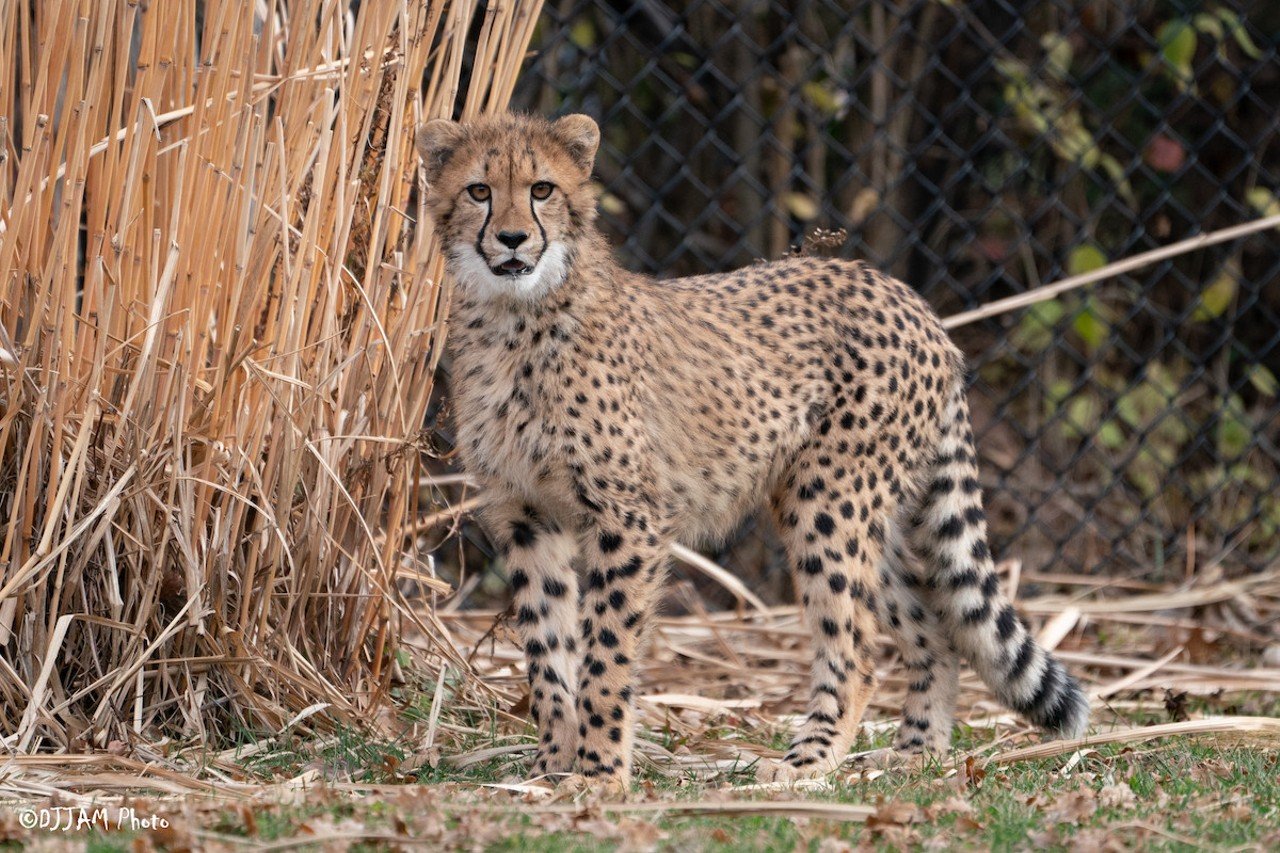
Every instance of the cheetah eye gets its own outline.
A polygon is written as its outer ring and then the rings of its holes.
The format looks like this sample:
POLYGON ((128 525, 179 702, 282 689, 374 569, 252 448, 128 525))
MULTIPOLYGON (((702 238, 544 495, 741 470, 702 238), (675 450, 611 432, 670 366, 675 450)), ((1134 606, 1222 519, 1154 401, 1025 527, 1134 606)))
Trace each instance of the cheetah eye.
POLYGON ((491 189, 488 185, 481 183, 477 183, 468 186, 466 189, 473 200, 480 202, 488 201, 491 196, 491 189))
POLYGON ((552 183, 545 181, 540 181, 533 184, 531 188, 531 194, 534 199, 539 200, 544 200, 550 197, 555 187, 552 183))

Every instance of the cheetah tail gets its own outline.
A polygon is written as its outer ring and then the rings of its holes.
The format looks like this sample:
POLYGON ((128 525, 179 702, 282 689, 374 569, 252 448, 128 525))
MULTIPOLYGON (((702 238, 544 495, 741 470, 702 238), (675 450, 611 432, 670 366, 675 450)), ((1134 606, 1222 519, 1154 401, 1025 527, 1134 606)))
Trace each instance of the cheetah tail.
POLYGON ((1062 737, 1078 737, 1087 729, 1089 703, 1078 682, 1057 659, 1038 644, 1000 588, 989 549, 971 426, 962 381, 957 381, 943 415, 943 430, 936 457, 926 478, 926 487, 913 528, 913 546, 932 568, 928 582, 929 594, 954 645, 1001 702, 1041 728, 1062 737))

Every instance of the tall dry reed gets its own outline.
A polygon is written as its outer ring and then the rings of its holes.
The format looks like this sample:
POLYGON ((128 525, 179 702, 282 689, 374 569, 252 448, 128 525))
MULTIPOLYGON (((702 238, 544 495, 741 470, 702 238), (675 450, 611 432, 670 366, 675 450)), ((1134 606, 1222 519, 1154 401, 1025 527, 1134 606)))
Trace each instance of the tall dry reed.
POLYGON ((330 718, 352 719, 378 705, 389 689, 400 631, 414 615, 391 595, 398 575, 424 573, 398 531, 419 512, 416 478, 424 414, 447 301, 437 250, 420 220, 412 130, 426 118, 502 110, 507 103, 541 5, 540 0, 393 0, 361 3, 355 16, 338 0, 10 0, 0 3, 0 520, 0 736, 11 751, 78 749, 172 732, 216 742, 239 729, 274 730, 323 703, 330 718))

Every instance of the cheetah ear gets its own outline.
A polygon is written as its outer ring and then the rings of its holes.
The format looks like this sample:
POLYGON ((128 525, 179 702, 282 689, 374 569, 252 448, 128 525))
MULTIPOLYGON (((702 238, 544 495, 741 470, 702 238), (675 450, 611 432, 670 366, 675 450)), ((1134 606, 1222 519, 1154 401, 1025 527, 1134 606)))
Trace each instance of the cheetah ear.
POLYGON ((600 138, 599 128, 591 117, 581 114, 571 114, 558 119, 552 126, 564 143, 575 164, 588 173, 593 165, 600 138))
POLYGON ((450 158, 465 136, 465 130, 461 124, 446 119, 434 119, 420 126, 416 135, 416 147, 425 167, 426 179, 429 185, 436 182, 450 158))

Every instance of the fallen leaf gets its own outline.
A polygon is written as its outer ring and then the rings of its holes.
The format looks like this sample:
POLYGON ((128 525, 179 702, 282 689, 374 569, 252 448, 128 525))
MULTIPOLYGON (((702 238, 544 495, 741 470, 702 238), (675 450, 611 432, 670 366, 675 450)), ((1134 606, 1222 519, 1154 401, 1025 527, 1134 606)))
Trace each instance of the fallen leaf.
POLYGON ((817 847, 818 853, 850 853, 853 848, 849 843, 837 838, 827 837, 820 840, 817 847))
POLYGON ((890 826, 902 826, 921 820, 922 816, 920 809, 916 804, 901 800, 887 801, 878 802, 876 812, 867 818, 866 825, 874 829, 890 826))
POLYGON ((1108 808, 1132 808, 1136 803, 1136 796, 1133 790, 1126 784, 1118 783, 1105 786, 1098 792, 1098 801, 1101 806, 1108 808))
POLYGON ((1097 795, 1090 789, 1081 787, 1057 797, 1050 807, 1046 809, 1046 818, 1055 823, 1078 824, 1091 817, 1097 810, 1097 795))
POLYGON ((963 787, 972 788, 978 787, 987 775, 987 771, 982 767, 977 765, 973 756, 967 756, 963 765, 959 768, 958 781, 963 787))
POLYGON ((933 820, 944 815, 971 815, 974 811, 972 804, 965 798, 958 796, 953 796, 926 807, 925 812, 928 819, 933 820))

